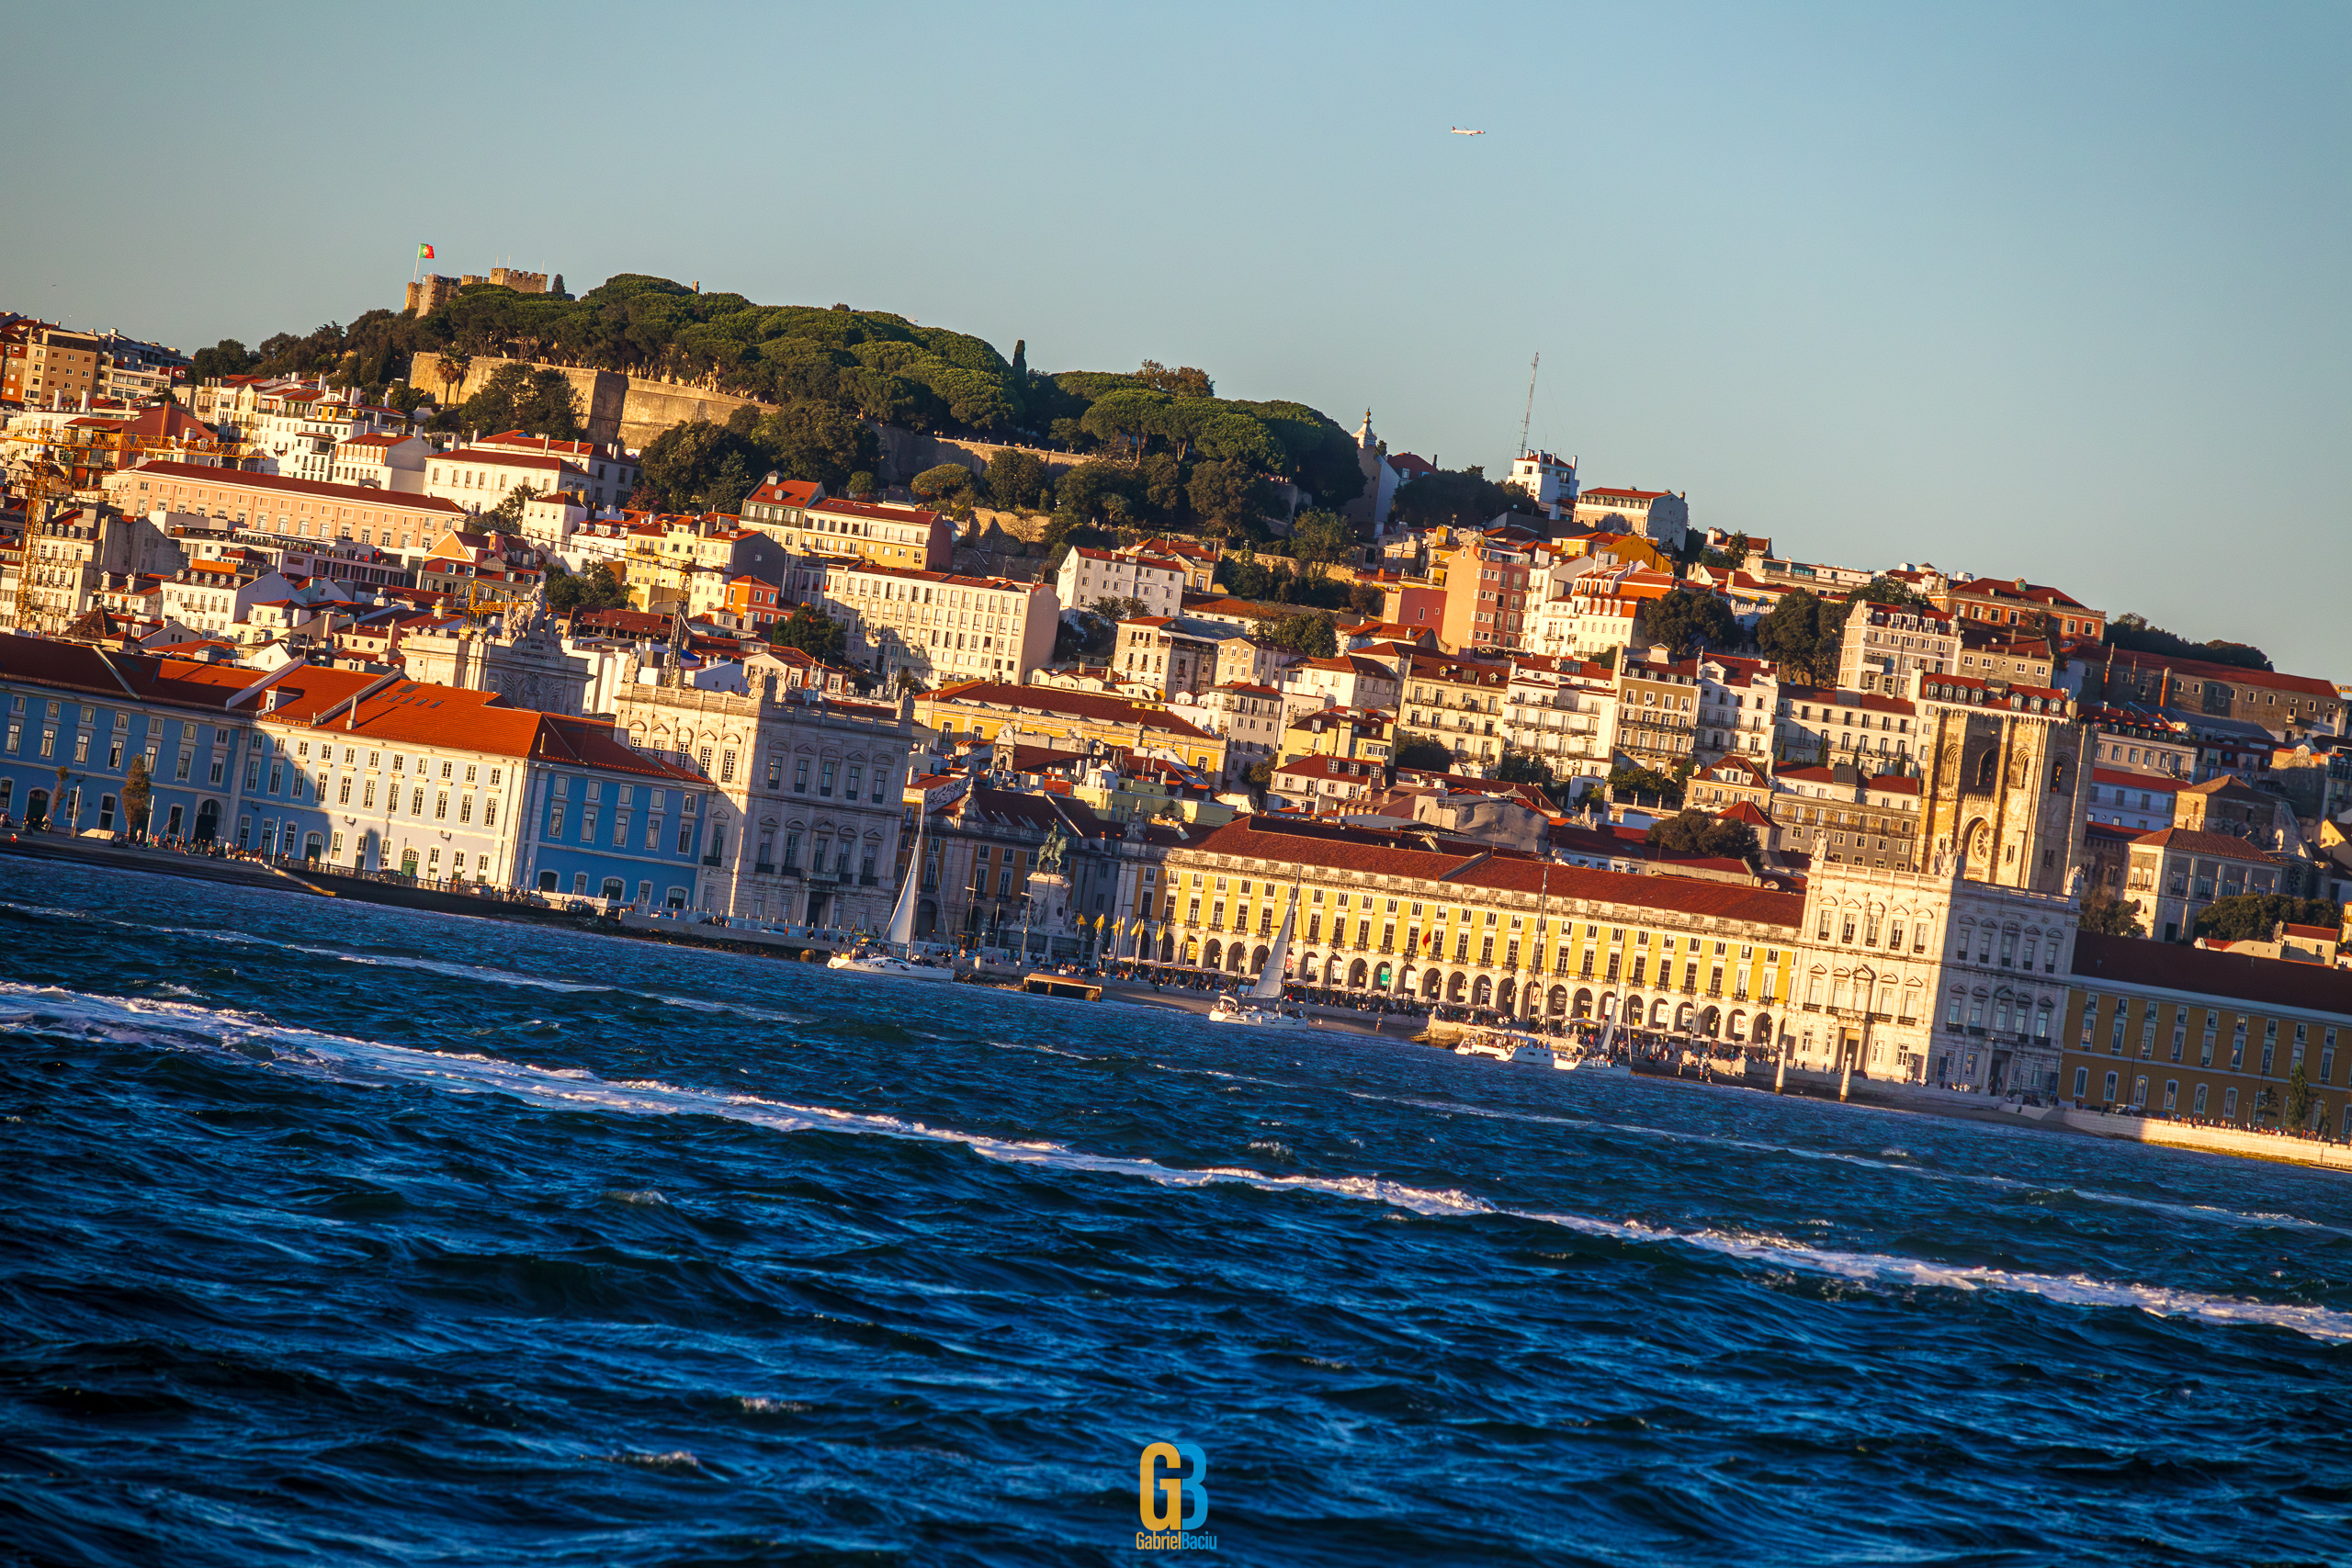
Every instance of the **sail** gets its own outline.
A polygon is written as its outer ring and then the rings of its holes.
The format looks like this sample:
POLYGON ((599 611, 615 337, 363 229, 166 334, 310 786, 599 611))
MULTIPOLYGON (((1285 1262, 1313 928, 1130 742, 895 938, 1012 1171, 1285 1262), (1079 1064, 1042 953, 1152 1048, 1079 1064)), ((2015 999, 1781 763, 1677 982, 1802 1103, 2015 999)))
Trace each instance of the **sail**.
POLYGON ((1279 998, 1283 989, 1283 975, 1295 921, 1295 907, 1294 903, 1287 910, 1267 963, 1247 994, 1254 998, 1279 998))
POLYGON ((904 883, 895 908, 888 931, 889 942, 903 950, 912 943, 918 895, 923 871, 924 831, 927 822, 919 807, 918 831, 904 883))

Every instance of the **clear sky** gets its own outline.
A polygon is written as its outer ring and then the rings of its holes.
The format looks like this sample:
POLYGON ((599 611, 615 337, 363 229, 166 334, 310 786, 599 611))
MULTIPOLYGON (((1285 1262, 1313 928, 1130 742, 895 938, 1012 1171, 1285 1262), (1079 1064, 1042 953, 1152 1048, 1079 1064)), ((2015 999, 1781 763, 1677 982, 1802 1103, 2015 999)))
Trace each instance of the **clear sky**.
POLYGON ((1448 466, 1508 464, 1538 349, 1533 442, 1581 457, 1585 481, 1687 491, 1694 521, 1770 536, 1783 552, 1864 567, 1907 561, 2050 581, 2111 613, 2135 609, 2185 635, 2258 641, 2284 669, 2352 681, 2352 641, 2334 593, 2352 580, 2352 356, 2346 288, 2352 279, 2352 9, 2342 6, 110 6, 18 8, 11 52, 61 68, 12 72, 6 99, 21 136, 0 188, 0 307, 195 347, 396 308, 423 240, 447 273, 512 264, 561 274, 575 293, 623 270, 701 281, 770 303, 854 303, 978 333, 1044 369, 1198 364, 1231 396, 1293 396, 1448 466))

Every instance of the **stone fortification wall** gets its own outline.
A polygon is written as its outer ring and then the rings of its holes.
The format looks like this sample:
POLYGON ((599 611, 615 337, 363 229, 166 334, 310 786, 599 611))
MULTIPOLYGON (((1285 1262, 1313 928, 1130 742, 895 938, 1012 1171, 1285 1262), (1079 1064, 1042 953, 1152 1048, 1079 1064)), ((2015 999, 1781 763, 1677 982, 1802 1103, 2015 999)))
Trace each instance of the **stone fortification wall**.
MULTIPOLYGON (((577 394, 590 439, 617 441, 639 450, 672 425, 697 419, 724 423, 739 407, 767 409, 774 405, 684 384, 627 376, 620 373, 483 355, 471 356, 461 380, 444 382, 436 352, 413 355, 407 379, 451 406, 478 391, 496 369, 514 362, 533 370, 553 368, 563 374, 577 394)), ((955 461, 983 474, 990 458, 1004 450, 1026 450, 1053 471, 1066 470, 1085 459, 1076 454, 920 433, 897 426, 872 424, 880 444, 883 482, 903 484, 929 468, 955 461)))
POLYGON ((471 356, 462 380, 445 383, 439 369, 439 354, 427 352, 412 356, 409 383, 433 393, 449 407, 478 391, 499 367, 514 362, 530 369, 555 368, 564 375, 577 395, 590 439, 620 441, 626 447, 641 448, 672 425, 698 418, 724 423, 738 407, 768 407, 750 400, 672 382, 645 379, 609 371, 558 366, 485 355, 471 356))

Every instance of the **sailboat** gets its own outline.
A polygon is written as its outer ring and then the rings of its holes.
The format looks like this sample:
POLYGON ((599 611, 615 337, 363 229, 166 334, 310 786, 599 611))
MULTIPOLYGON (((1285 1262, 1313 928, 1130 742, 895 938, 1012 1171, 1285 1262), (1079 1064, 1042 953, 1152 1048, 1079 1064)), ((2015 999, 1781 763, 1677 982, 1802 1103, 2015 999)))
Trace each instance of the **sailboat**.
POLYGON ((950 981, 956 976, 946 966, 916 961, 911 948, 923 863, 924 839, 928 818, 919 811, 918 832, 905 878, 891 918, 887 945, 864 942, 829 960, 829 969, 922 981, 950 981))
POLYGON ((1618 1021, 1612 1016, 1608 1022, 1598 1043, 1586 1051, 1573 1052, 1555 1050, 1553 1066, 1559 1070, 1577 1070, 1631 1077, 1631 1067, 1612 1060, 1611 1049, 1618 1031, 1618 1021))
POLYGON ((1302 1013, 1284 1013, 1280 1008, 1284 972, 1295 926, 1297 891, 1296 887, 1267 961, 1255 981, 1245 992, 1222 994, 1208 1017, 1210 1021, 1242 1024, 1272 1029, 1302 1029, 1311 1026, 1302 1013))

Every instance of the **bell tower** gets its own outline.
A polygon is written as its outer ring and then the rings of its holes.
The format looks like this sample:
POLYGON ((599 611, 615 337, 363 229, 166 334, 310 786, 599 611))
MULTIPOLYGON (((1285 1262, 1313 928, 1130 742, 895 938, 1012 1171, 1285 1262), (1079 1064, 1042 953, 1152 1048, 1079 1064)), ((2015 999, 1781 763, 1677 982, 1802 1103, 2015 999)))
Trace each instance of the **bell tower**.
POLYGON ((2062 691, 1923 671, 1914 677, 1924 773, 1921 829, 1931 864, 1949 865, 1968 881, 2051 894, 2066 893, 2081 844, 2091 750, 2088 728, 2075 717, 2073 698, 2062 691))

